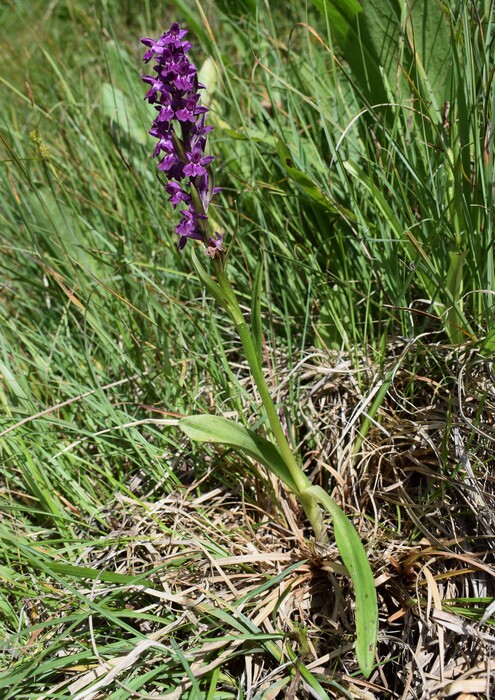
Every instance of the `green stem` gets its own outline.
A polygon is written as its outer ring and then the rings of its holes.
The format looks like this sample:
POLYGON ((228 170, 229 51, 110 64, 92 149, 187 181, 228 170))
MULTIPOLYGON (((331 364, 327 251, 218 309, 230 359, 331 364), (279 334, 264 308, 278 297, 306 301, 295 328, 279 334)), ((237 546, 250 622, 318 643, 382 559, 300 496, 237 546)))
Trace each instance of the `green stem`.
POLYGON ((222 260, 215 259, 214 264, 218 283, 227 300, 226 308, 230 315, 235 325, 242 343, 244 351, 257 387, 267 416, 271 431, 275 439, 281 455, 290 471, 292 477, 297 489, 296 495, 299 499, 307 517, 313 528, 316 538, 321 542, 325 542, 327 538, 320 507, 315 499, 305 492, 311 487, 311 483, 303 471, 296 459, 283 430, 278 414, 263 373, 260 359, 248 325, 236 298, 234 290, 226 273, 222 260))

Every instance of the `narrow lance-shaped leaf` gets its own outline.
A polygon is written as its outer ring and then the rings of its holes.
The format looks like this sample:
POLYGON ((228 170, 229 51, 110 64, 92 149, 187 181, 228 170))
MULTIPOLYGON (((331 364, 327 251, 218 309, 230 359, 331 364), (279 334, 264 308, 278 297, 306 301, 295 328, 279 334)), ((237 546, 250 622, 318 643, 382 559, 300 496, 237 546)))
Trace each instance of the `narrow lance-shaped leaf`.
POLYGON ((355 591, 356 609, 356 655, 361 671, 366 677, 370 676, 373 667, 378 635, 378 611, 377 598, 373 575, 364 547, 353 525, 334 500, 320 486, 312 486, 306 492, 318 500, 330 514, 333 520, 335 539, 342 559, 352 579, 355 591))
POLYGON ((324 194, 310 176, 303 172, 295 166, 290 150, 284 142, 279 139, 276 144, 277 153, 284 168, 291 179, 295 181, 305 194, 322 207, 333 214, 338 214, 337 210, 330 200, 324 194))
POLYGON ((288 468, 278 450, 272 443, 245 427, 235 422, 219 416, 205 414, 192 416, 180 420, 178 424, 180 429, 193 441, 202 442, 210 442, 232 448, 241 453, 253 458, 262 464, 290 488, 293 493, 297 494, 297 488, 288 468))

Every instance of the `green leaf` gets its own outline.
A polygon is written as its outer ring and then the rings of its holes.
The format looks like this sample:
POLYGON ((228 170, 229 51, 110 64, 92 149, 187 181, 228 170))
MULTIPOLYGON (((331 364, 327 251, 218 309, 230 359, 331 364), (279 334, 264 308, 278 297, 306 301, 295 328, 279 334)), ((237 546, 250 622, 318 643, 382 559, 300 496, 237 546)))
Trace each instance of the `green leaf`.
POLYGON ((131 57, 122 45, 112 40, 105 44, 105 57, 111 82, 104 82, 101 87, 99 106, 103 114, 108 121, 111 131, 134 142, 149 147, 150 141, 147 125, 149 118, 148 107, 140 95, 137 99, 135 77, 135 57, 131 57))
POLYGON ((427 87, 426 96, 435 99, 437 109, 441 107, 444 100, 446 83, 450 73, 451 39, 447 12, 441 2, 437 0, 421 0, 410 3, 408 33, 414 55, 416 69, 425 87, 427 87))
POLYGON ((482 341, 480 347, 480 352, 485 356, 490 356, 495 355, 495 327, 492 326, 485 337, 482 341))
POLYGON ((274 445, 247 428, 235 422, 219 416, 206 414, 187 417, 180 420, 178 424, 180 429, 192 440, 198 442, 208 442, 233 448, 240 453, 248 456, 258 461, 274 474, 297 495, 297 487, 284 460, 274 445))
POLYGON ((360 3, 341 0, 313 0, 313 4, 327 17, 334 39, 341 47, 362 93, 370 104, 387 102, 387 77, 394 67, 397 68, 395 52, 400 35, 399 20, 393 0, 375 0, 371 2, 365 0, 360 3))
POLYGON ((324 194, 310 177, 295 166, 291 153, 289 149, 284 142, 278 140, 276 146, 277 151, 282 165, 291 179, 295 181, 308 197, 316 202, 326 210, 334 214, 338 214, 339 212, 329 199, 324 194))
POLYGON ((355 19, 362 10, 361 6, 357 0, 312 0, 313 5, 319 10, 321 14, 328 18, 328 22, 331 27, 336 39, 340 42, 346 38, 355 19))
POLYGON ((363 94, 370 104, 380 104, 392 100, 397 101, 410 95, 410 79, 414 82, 427 100, 434 103, 435 110, 443 102, 446 81, 449 69, 450 39, 448 18, 440 2, 433 0, 417 0, 404 3, 396 0, 336 0, 312 0, 313 4, 327 17, 335 40, 341 47, 363 94))
POLYGON ((449 251, 449 258, 450 262, 446 280, 446 289, 451 294, 452 303, 447 310, 446 328, 453 343, 460 344, 464 342, 466 338, 463 332, 464 324, 464 320, 462 312, 463 276, 464 261, 466 257, 466 252, 449 251))
MULTIPOLYGON (((333 500, 319 486, 312 486, 305 491, 305 495, 320 501, 332 516, 336 540, 339 551, 353 581, 356 594, 356 654, 362 673, 369 677, 373 666, 378 626, 378 611, 373 576, 364 548, 352 524, 333 500)), ((274 445, 243 426, 221 417, 208 415, 198 415, 179 420, 179 426, 188 437, 194 441, 215 443, 230 447, 257 460, 284 482, 294 493, 298 492, 285 463, 274 445)))
POLYGON ((103 83, 101 89, 100 106, 105 116, 108 120, 112 130, 116 129, 141 145, 145 145, 149 144, 149 138, 146 130, 142 125, 145 121, 140 122, 137 117, 134 109, 128 98, 122 90, 109 83, 103 83))
POLYGON ((260 259, 255 272, 252 289, 251 310, 251 329, 254 343, 259 359, 261 359, 262 347, 262 327, 261 304, 262 285, 263 275, 263 259, 260 259))
MULTIPOLYGON (((215 62, 212 57, 208 56, 203 63, 198 72, 198 79, 201 84, 206 86, 207 90, 202 93, 202 104, 210 109, 219 81, 219 73, 215 62)), ((218 105, 216 105, 216 110, 219 110, 218 105)))
POLYGON ((305 492, 316 499, 325 507, 332 517, 336 543, 343 561, 350 575, 354 585, 356 600, 356 655, 362 673, 367 677, 372 673, 377 642, 378 626, 378 611, 377 598, 373 575, 364 547, 353 525, 334 500, 319 486, 312 486, 305 492))

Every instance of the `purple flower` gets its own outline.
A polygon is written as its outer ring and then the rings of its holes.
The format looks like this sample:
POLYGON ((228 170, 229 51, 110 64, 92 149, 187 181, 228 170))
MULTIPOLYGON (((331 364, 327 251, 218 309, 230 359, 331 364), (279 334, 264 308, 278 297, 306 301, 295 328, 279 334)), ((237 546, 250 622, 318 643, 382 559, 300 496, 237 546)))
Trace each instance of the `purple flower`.
POLYGON ((173 23, 171 28, 168 33, 163 34, 157 42, 149 38, 142 38, 140 42, 149 47, 143 58, 144 62, 149 62, 150 59, 157 55, 162 56, 167 46, 171 46, 175 48, 181 48, 184 53, 187 53, 190 47, 189 42, 182 42, 183 37, 187 34, 187 30, 180 30, 178 23, 173 23))
POLYGON ((157 75, 142 74, 142 80, 150 86, 144 98, 154 105, 158 113, 153 122, 150 134, 158 140, 153 152, 153 157, 160 157, 157 168, 166 173, 168 180, 164 188, 174 209, 183 201, 189 208, 181 210, 182 218, 176 229, 179 240, 178 248, 183 249, 188 239, 202 240, 212 258, 223 255, 222 238, 217 232, 212 235, 208 223, 207 211, 213 196, 220 191, 214 185, 212 173, 208 167, 215 157, 206 155, 207 136, 213 128, 205 123, 208 109, 201 105, 199 91, 205 87, 199 83, 196 68, 187 55, 192 45, 184 39, 188 31, 180 29, 179 23, 173 23, 169 31, 164 33, 156 42, 149 37, 140 40, 148 48, 143 58, 145 62, 155 59, 153 70, 157 75))
POLYGON ((176 153, 170 153, 165 156, 158 164, 158 168, 159 170, 167 172, 173 168, 179 162, 175 154, 176 153))
POLYGON ((149 38, 142 38, 140 42, 151 48, 145 53, 143 59, 145 62, 149 62, 153 56, 157 55, 161 55, 163 52, 163 41, 161 44, 159 39, 158 43, 149 38))
POLYGON ((192 153, 188 152, 186 154, 188 159, 188 163, 183 170, 185 176, 192 177, 206 175, 207 171, 205 166, 206 166, 216 158, 213 156, 202 156, 202 152, 199 148, 195 148, 192 153))
POLYGON ((174 76, 179 70, 184 58, 184 52, 179 48, 167 48, 163 50, 161 58, 161 65, 153 67, 155 71, 160 71, 164 74, 168 75, 172 74, 172 81, 174 76))
POLYGON ((177 68, 176 75, 173 80, 173 83, 176 88, 181 91, 189 91, 194 89, 194 83, 197 73, 195 66, 187 61, 183 61, 177 68))
POLYGON ((162 81, 159 79, 149 75, 142 74, 141 77, 143 81, 150 84, 151 86, 150 90, 146 93, 145 97, 150 103, 154 103, 156 100, 158 91, 162 89, 162 81))
POLYGON ((179 25, 176 21, 172 25, 170 30, 162 36, 164 44, 168 44, 177 47, 181 47, 187 52, 191 45, 187 42, 182 42, 183 37, 187 34, 187 30, 181 30, 179 25), (187 48, 183 48, 187 45, 187 48))
POLYGON ((159 113, 154 123, 166 122, 167 123, 173 120, 175 115, 175 112, 170 104, 165 104, 159 109, 159 113))
POLYGON ((223 240, 222 236, 217 232, 215 232, 214 236, 210 237, 208 240, 207 254, 212 258, 215 258, 218 254, 222 254, 224 251, 222 244, 223 240))
POLYGON ((191 201, 191 195, 185 192, 182 188, 180 184, 174 181, 169 181, 165 187, 166 192, 171 195, 168 201, 171 202, 175 209, 180 202, 185 202, 187 203, 191 201))
POLYGON ((179 121, 184 122, 189 121, 193 123, 197 123, 197 116, 208 111, 206 107, 203 107, 197 104, 200 95, 197 92, 196 94, 186 98, 183 100, 181 109, 176 111, 176 116, 179 121))
POLYGON ((199 225, 199 219, 207 220, 207 216, 196 212, 195 210, 190 208, 189 210, 180 210, 183 217, 180 223, 176 228, 176 232, 180 237, 178 246, 181 251, 186 244, 188 238, 196 240, 203 240, 203 234, 199 225))
POLYGON ((158 135, 159 140, 155 147, 153 154, 153 157, 157 157, 162 151, 164 151, 169 154, 174 152, 174 147, 172 139, 168 133, 163 136, 158 135))

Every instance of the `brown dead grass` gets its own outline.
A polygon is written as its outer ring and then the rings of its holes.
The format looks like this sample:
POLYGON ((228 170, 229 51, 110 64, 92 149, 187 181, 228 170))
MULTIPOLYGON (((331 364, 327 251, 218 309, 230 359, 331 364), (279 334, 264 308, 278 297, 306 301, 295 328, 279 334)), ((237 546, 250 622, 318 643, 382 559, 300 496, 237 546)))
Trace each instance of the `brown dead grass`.
POLYGON ((493 599, 495 592, 493 551, 495 542, 494 427, 495 383, 490 363, 473 353, 460 354, 448 348, 431 346, 421 351, 396 343, 387 367, 380 373, 363 357, 359 384, 347 358, 339 357, 312 367, 302 367, 304 383, 302 408, 308 430, 317 446, 314 459, 318 468, 317 478, 334 485, 333 494, 351 513, 362 514, 360 532, 367 542, 376 578, 381 606, 379 669, 370 679, 388 690, 375 693, 375 697, 424 698, 461 697, 463 692, 478 697, 495 697, 491 666, 495 636, 483 617, 485 605, 480 599, 493 599), (357 455, 353 453, 357 435, 373 395, 388 371, 395 369, 394 380, 357 455), (414 370, 407 362, 414 357, 414 370))
MULTIPOLYGON (((255 697, 302 662, 319 677, 330 697, 344 697, 339 686, 355 698, 419 698, 423 699, 495 697, 491 656, 495 648, 494 616, 495 576, 493 553, 495 537, 493 448, 495 435, 494 382, 490 364, 474 354, 460 355, 439 346, 414 354, 415 368, 408 366, 408 346, 398 343, 392 348, 390 366, 380 371, 364 357, 358 371, 345 356, 316 353, 295 369, 300 381, 300 452, 313 479, 328 488, 351 516, 367 548, 376 579, 380 608, 380 632, 376 669, 368 681, 360 677, 352 652, 353 630, 352 589, 340 566, 336 547, 320 548, 303 529, 297 504, 287 495, 279 512, 263 511, 269 499, 246 497, 217 488, 198 496, 197 484, 166 498, 140 493, 140 483, 133 484, 140 501, 120 495, 108 515, 109 530, 125 535, 126 547, 86 552, 87 564, 136 574, 166 563, 153 591, 141 591, 143 604, 159 614, 161 606, 173 606, 178 618, 187 617, 200 634, 212 609, 232 612, 239 608, 261 632, 279 633, 280 660, 260 652, 234 655, 240 643, 208 643, 195 652, 194 671, 199 676, 218 666, 242 682, 246 698, 255 697), (397 367, 392 385, 357 453, 355 447, 361 424, 387 370, 397 367), (297 566, 277 583, 260 590, 260 586, 293 565, 297 566), (295 662, 288 652, 288 645, 297 654, 295 662)), ((311 698, 311 690, 297 673, 269 698, 311 698)), ((152 625, 145 632, 163 644, 169 631, 152 625)), ((81 675, 72 685, 73 693, 85 687, 95 676, 81 675)), ((290 376, 288 372, 277 397, 283 400, 290 376)), ((175 697, 180 698, 190 685, 186 676, 175 697)), ((258 494, 265 478, 260 475, 258 494)))

